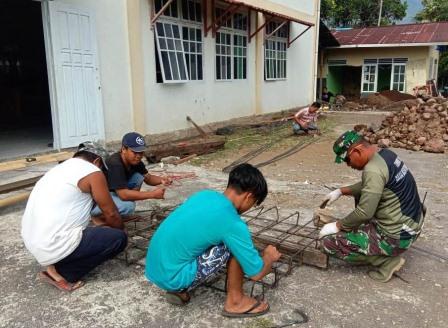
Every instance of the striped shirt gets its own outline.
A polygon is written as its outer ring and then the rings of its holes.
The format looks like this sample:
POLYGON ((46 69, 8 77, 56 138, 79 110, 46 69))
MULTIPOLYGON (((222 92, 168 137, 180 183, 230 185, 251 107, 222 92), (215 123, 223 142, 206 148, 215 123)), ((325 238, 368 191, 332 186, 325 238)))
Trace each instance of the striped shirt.
POLYGON ((295 114, 295 118, 305 122, 306 123, 316 122, 317 120, 317 111, 313 113, 312 114, 309 110, 309 108, 305 108, 299 111, 295 114))

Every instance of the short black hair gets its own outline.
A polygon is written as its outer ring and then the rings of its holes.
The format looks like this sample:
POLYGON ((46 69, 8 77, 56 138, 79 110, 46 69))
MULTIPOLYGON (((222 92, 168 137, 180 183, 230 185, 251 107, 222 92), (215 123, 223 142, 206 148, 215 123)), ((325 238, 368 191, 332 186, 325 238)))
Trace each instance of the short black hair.
POLYGON ((73 158, 78 158, 78 157, 82 158, 87 161, 91 163, 92 163, 97 159, 101 157, 97 155, 92 153, 93 152, 85 151, 77 151, 73 156, 73 158))
POLYGON ((314 102, 310 105, 313 107, 315 107, 319 109, 321 107, 321 103, 316 101, 317 102, 314 102))
POLYGON ((229 178, 227 188, 231 188, 239 193, 248 192, 252 193, 256 200, 256 204, 259 205, 263 202, 267 195, 268 189, 266 181, 262 173, 256 168, 250 164, 244 163, 237 166, 230 171, 229 178))

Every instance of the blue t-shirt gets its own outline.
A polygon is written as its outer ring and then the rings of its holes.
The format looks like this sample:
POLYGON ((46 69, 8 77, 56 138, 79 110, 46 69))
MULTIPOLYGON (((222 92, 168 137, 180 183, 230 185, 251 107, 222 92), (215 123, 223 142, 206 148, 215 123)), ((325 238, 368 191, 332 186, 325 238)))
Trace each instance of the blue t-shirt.
POLYGON ((196 258, 205 252, 209 247, 224 243, 239 263, 247 276, 251 277, 260 273, 263 267, 263 261, 254 246, 246 223, 241 219, 231 201, 224 194, 211 190, 205 190, 194 194, 164 220, 151 239, 147 254, 145 275, 152 282, 162 289, 169 291, 178 291, 191 285, 195 277, 197 269, 196 258))

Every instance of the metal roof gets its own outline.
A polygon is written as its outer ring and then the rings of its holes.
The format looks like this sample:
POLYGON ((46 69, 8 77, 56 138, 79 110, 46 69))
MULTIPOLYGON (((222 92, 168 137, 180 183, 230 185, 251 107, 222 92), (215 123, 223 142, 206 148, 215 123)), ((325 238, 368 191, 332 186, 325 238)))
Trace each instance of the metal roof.
POLYGON ((332 33, 339 43, 341 48, 354 47, 369 47, 388 46, 437 45, 448 44, 448 21, 443 22, 383 26, 377 27, 360 28, 341 31, 333 31, 332 33))
POLYGON ((303 25, 310 26, 314 26, 314 22, 315 18, 312 16, 307 14, 285 6, 265 0, 222 0, 225 2, 233 4, 241 4, 250 8, 268 15, 275 16, 283 19, 292 21, 303 25))

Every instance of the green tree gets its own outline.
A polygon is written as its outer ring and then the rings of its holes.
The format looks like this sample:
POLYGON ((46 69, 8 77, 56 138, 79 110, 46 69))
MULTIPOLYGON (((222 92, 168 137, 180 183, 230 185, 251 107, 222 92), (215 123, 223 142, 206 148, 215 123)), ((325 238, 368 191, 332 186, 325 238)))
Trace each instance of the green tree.
POLYGON ((416 20, 421 22, 424 21, 430 22, 443 21, 448 21, 448 0, 422 0, 423 10, 418 13, 415 18, 416 20))
MULTIPOLYGON (((322 0, 321 5, 321 17, 329 27, 360 27, 375 26, 377 25, 379 12, 380 0, 370 1, 372 0, 322 0)), ((381 25, 386 25, 391 24, 402 19, 406 16, 407 2, 399 0, 383 0, 382 16, 381 21, 381 25)))

